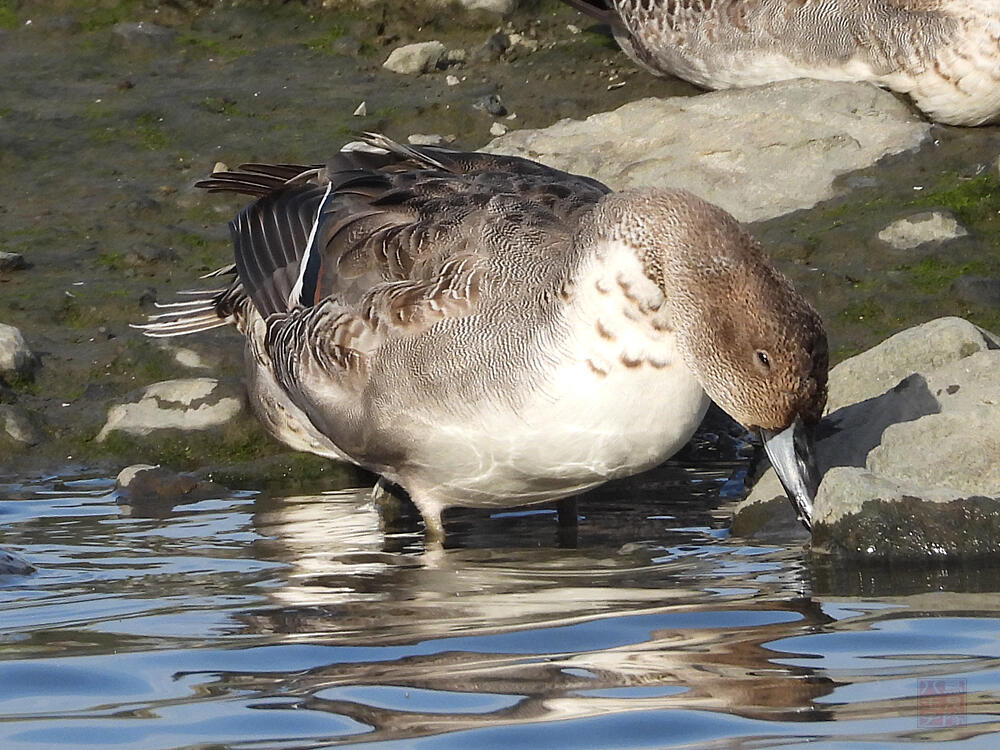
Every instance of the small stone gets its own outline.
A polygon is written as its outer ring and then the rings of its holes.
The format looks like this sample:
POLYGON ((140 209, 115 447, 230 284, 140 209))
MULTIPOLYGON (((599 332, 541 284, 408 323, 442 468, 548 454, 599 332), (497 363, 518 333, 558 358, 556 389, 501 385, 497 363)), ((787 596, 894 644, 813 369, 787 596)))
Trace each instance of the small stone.
POLYGON ((443 137, 437 134, 412 134, 408 136, 408 142, 413 145, 439 145, 444 141, 443 137))
POLYGON ((35 572, 36 568, 32 565, 22 556, 6 548, 0 548, 0 575, 28 575, 35 572))
POLYGON ((0 272, 6 272, 27 269, 27 263, 22 254, 12 252, 0 251, 0 272))
POLYGON ((501 117, 507 114, 507 110, 498 94, 488 94, 477 99, 473 104, 473 108, 484 111, 496 117, 501 117))
POLYGON ((400 74, 411 75, 417 75, 434 70, 444 54, 446 49, 440 41, 429 41, 425 42, 407 45, 394 49, 383 64, 384 68, 400 74))
POLYGON ((466 61, 468 54, 466 50, 462 48, 447 50, 442 58, 442 62, 446 65, 460 65, 466 61))
POLYGON ((27 377, 32 374, 37 363, 36 358, 28 347, 19 329, 15 327, 0 323, 0 376, 7 375, 15 375, 21 377, 27 377))
POLYGON ((514 11, 518 4, 518 0, 459 0, 461 5, 467 10, 474 11, 483 11, 503 16, 508 15, 514 11))
POLYGON ((505 135, 508 131, 508 127, 504 124, 497 122, 492 123, 489 131, 491 135, 496 136, 500 136, 505 135))
POLYGON ((878 234, 878 238, 896 249, 908 250, 930 242, 942 242, 966 236, 968 232, 956 219, 953 215, 945 211, 930 211, 916 214, 893 222, 878 234))
POLYGON ((470 57, 473 61, 480 62, 495 62, 499 60, 505 52, 511 45, 509 37, 503 32, 495 32, 481 45, 473 50, 470 57))
POLYGON ((508 35, 511 46, 515 47, 519 47, 529 52, 534 52, 538 50, 539 46, 538 40, 518 33, 512 33, 508 35))
POLYGON ((126 46, 141 48, 162 48, 167 46, 172 42, 176 35, 174 31, 168 28, 147 22, 121 22, 113 26, 112 31, 126 46))
POLYGON ((199 353, 191 349, 183 347, 178 347, 172 351, 175 361, 182 366, 191 369, 209 369, 209 365, 205 362, 199 353))
POLYGON ((460 81, 458 77, 454 75, 450 74, 446 76, 446 84, 449 86, 454 86, 459 85, 460 81))
POLYGON ((367 116, 367 108, 366 101, 362 101, 353 112, 353 116, 359 117, 363 117, 367 116))
POLYGON ((212 169, 212 173, 224 172, 228 172, 229 168, 227 164, 221 161, 217 161, 214 165, 212 169))
POLYGON ((570 34, 577 35, 581 33, 581 28, 573 24, 567 24, 566 29, 570 34))
POLYGON ((171 505, 183 502, 189 502, 219 496, 228 492, 224 487, 210 481, 202 480, 187 474, 177 473, 163 467, 144 464, 138 464, 127 467, 120 472, 116 480, 116 488, 120 499, 132 503, 139 501, 167 500, 171 505))
POLYGON ((127 467, 120 471, 116 479, 116 487, 119 489, 127 489, 131 484, 138 473, 158 468, 158 465, 142 464, 136 464, 127 467))
POLYGON ((44 433, 37 417, 31 413, 17 406, 5 405, 0 405, 0 425, 10 439, 17 443, 29 446, 34 446, 44 441, 44 433))

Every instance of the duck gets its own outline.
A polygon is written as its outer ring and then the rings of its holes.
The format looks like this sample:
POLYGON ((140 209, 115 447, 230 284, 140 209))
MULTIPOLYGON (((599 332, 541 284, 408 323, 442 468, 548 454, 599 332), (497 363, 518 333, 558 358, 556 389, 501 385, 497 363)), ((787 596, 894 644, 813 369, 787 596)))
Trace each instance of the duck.
POLYGON ((909 96, 929 119, 946 124, 972 126, 996 122, 1000 117, 1000 4, 994 0, 563 0, 568 4, 610 26, 622 50, 642 67, 658 76, 673 75, 708 89, 750 87, 799 77, 838 81, 866 81, 909 96))
POLYGON ((401 144, 379 134, 367 134, 320 165, 248 164, 211 174, 198 187, 254 197, 229 223, 235 262, 206 276, 220 284, 164 304, 139 327, 150 337, 173 337, 231 325, 244 337, 248 393, 253 410, 269 434, 292 448, 361 466, 406 491, 423 518, 427 539, 444 539, 442 512, 452 506, 498 509, 567 499, 604 482, 645 471, 667 460, 691 438, 712 399, 738 422, 759 434, 799 517, 808 526, 818 482, 810 437, 827 401, 827 338, 819 315, 769 260, 758 242, 728 213, 684 190, 648 188, 614 192, 600 182, 517 157, 401 144))

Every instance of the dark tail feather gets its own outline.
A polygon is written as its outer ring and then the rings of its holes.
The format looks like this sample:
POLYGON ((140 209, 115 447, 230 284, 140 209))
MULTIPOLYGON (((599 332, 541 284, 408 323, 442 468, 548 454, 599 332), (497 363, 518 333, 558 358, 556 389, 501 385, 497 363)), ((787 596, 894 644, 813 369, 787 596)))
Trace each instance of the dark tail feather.
POLYGON ((213 173, 209 178, 196 182, 194 186, 214 192, 233 192, 258 196, 264 196, 286 185, 303 181, 314 175, 319 167, 298 165, 272 165, 251 163, 240 165, 237 171, 222 171, 213 173))

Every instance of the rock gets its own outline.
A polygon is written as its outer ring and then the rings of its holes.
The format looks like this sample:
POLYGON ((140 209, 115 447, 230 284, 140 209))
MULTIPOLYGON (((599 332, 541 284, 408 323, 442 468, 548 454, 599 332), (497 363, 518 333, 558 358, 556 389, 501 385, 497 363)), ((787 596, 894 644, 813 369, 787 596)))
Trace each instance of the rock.
POLYGON ((483 11, 504 16, 508 15, 514 11, 518 4, 518 0, 459 0, 460 5, 467 10, 474 11, 483 11))
POLYGON ((384 68, 397 73, 409 75, 417 75, 434 70, 445 52, 445 47, 439 40, 407 45, 394 49, 383 64, 384 68))
POLYGON ((112 27, 113 34, 127 47, 154 49, 160 49, 170 45, 176 36, 176 32, 168 28, 149 22, 119 22, 112 27))
POLYGON ((26 269, 27 264, 22 254, 4 251, 0 251, 0 272, 7 272, 26 269))
POLYGON ((25 378, 31 376, 37 363, 36 358, 28 347, 19 329, 15 327, 0 323, 0 377, 11 376, 25 378))
POLYGON ((0 426, 10 439, 17 443, 28 446, 34 446, 44 441, 44 435, 40 421, 35 415, 20 407, 0 404, 0 426))
POLYGON ((201 353, 190 348, 181 346, 176 343, 176 339, 160 339, 156 341, 157 347, 171 356, 175 362, 185 368, 197 370, 208 370, 217 367, 220 363, 218 352, 214 352, 216 356, 209 356, 208 362, 201 353))
POLYGON ((494 33, 481 45, 473 49, 470 55, 470 59, 475 62, 496 62, 502 57, 504 53, 511 45, 510 38, 504 33, 499 31, 494 33))
MULTIPOLYGON (((959 318, 942 318, 902 332, 831 370, 829 411, 817 427, 816 460, 823 477, 814 505, 812 549, 844 557, 871 559, 911 559, 954 557, 1000 553, 1000 347, 997 337, 959 318)), ((744 536, 788 521, 793 513, 773 472, 769 468, 737 510, 732 533, 744 536)))
POLYGON ((408 143, 415 145, 438 145, 442 144, 444 140, 443 137, 437 134, 422 134, 416 133, 408 136, 408 143))
POLYGON ((130 502, 137 502, 155 500, 166 500, 172 503, 197 501, 226 494, 228 490, 224 487, 213 482, 199 479, 187 474, 177 473, 163 467, 144 464, 138 464, 127 467, 120 472, 116 480, 116 488, 120 499, 130 502))
POLYGON ((22 556, 8 549, 0 547, 0 576, 9 575, 28 575, 35 572, 36 568, 32 565, 22 556))
POLYGON ((828 414, 850 404, 873 398, 885 392, 913 373, 942 366, 984 350, 997 348, 1000 342, 994 335, 961 318, 946 316, 896 334, 876 346, 837 365, 830 371, 829 394, 826 410, 828 414))
POLYGON ((512 47, 519 47, 528 52, 536 52, 540 46, 538 40, 529 36, 517 33, 510 33, 508 36, 512 47))
POLYGON ((895 249, 908 250, 930 242, 941 242, 965 236, 969 233, 949 211, 930 211, 920 213, 895 221, 879 232, 878 238, 895 249))
POLYGON ((481 96, 473 102, 473 108, 484 111, 493 116, 498 117, 504 116, 508 112, 499 95, 494 93, 481 96))
POLYGON ((366 101, 362 101, 356 108, 353 112, 353 116, 359 117, 363 117, 367 116, 367 106, 366 101))
POLYGON ((145 436, 160 430, 207 430, 224 426, 244 411, 244 396, 241 390, 212 378, 192 378, 164 381, 155 383, 133 394, 135 401, 114 406, 109 411, 106 423, 97 436, 97 441, 104 441, 113 432, 122 432, 135 436, 145 436))
POLYGON ((454 75, 450 74, 446 76, 446 84, 449 86, 454 86, 459 85, 460 79, 454 75))
POLYGON ((444 67, 455 65, 461 66, 468 58, 468 54, 466 50, 461 48, 447 50, 442 57, 441 62, 444 67))
POLYGON ((491 135, 495 136, 499 136, 503 135, 507 133, 509 129, 506 125, 498 122, 491 123, 490 131, 491 135))
POLYGON ((969 303, 989 307, 1000 307, 1000 279, 975 276, 961 276, 952 283, 952 291, 961 299, 969 303))
POLYGON ((915 148, 927 138, 930 126, 889 93, 867 84, 796 80, 753 88, 712 92, 697 96, 638 100, 611 112, 596 114, 584 121, 564 120, 541 130, 518 130, 490 142, 483 151, 529 157, 559 169, 595 177, 616 190, 645 185, 685 188, 721 206, 743 221, 761 220, 811 206, 838 193, 833 181, 838 175, 867 167, 887 155, 915 148))
POLYGON ((833 503, 825 486, 817 500, 817 512, 812 544, 814 550, 831 552, 842 557, 865 560, 900 561, 995 556, 1000 550, 1000 497, 964 497, 957 493, 931 488, 917 488, 855 467, 836 467, 829 470, 830 484, 837 489, 833 503))

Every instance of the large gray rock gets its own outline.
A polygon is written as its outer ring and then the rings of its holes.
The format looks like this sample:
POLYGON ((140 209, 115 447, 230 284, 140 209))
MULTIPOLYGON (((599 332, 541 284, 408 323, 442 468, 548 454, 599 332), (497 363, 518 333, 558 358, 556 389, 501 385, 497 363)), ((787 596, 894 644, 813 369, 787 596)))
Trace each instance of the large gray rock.
POLYGON ((712 92, 697 96, 638 100, 611 112, 596 114, 583 121, 564 120, 541 130, 517 130, 492 141, 483 151, 529 157, 563 170, 595 177, 616 190, 646 185, 685 188, 729 211, 741 221, 761 220, 813 205, 836 194, 834 179, 840 174, 868 167, 884 156, 915 148, 927 138, 930 126, 890 93, 867 84, 796 80, 755 88, 712 92))
POLYGON ((439 40, 406 45, 394 49, 383 64, 384 68, 400 74, 417 75, 434 70, 447 49, 439 40))
POLYGON ((37 362, 33 354, 27 345, 19 329, 12 326, 0 323, 0 377, 5 375, 9 376, 26 377, 31 375, 37 362))
POLYGON ((222 427, 238 417, 245 410, 242 390, 213 378, 191 378, 165 381, 155 383, 133 394, 134 401, 114 406, 109 410, 107 420, 96 439, 100 442, 116 431, 135 436, 145 436, 160 430, 207 430, 222 427))
MULTIPOLYGON (((846 556, 864 558, 922 558, 1000 553, 1000 500, 1000 349, 995 336, 959 318, 942 318, 902 332, 830 370, 830 408, 817 430, 816 459, 824 478, 816 498, 813 520, 813 549, 846 556)), ((744 535, 776 524, 780 529, 792 514, 775 474, 769 468, 737 511, 733 532, 744 535)))
POLYGON ((981 351, 1000 347, 1000 342, 995 335, 961 318, 946 316, 897 333, 876 346, 842 362, 831 370, 826 414, 830 413, 850 404, 866 400, 882 394, 913 373, 936 368, 964 358, 981 351))

